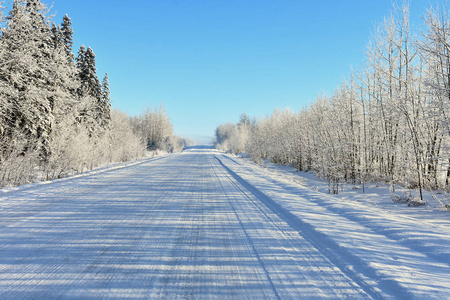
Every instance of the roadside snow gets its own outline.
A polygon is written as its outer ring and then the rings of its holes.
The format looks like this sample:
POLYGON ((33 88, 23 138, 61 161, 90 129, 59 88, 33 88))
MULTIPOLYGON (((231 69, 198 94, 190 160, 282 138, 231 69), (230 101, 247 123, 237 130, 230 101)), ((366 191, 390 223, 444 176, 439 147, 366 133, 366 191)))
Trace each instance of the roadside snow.
POLYGON ((165 151, 147 151, 146 158, 138 159, 137 160, 119 163, 113 163, 102 166, 89 171, 73 175, 58 179, 54 179, 46 181, 40 181, 26 185, 10 187, 6 187, 0 188, 0 196, 5 193, 10 193, 12 192, 25 190, 56 183, 61 182, 69 181, 73 179, 87 177, 93 175, 99 174, 116 170, 127 167, 133 166, 152 161, 163 158, 172 154, 165 151))
POLYGON ((382 283, 395 296, 402 297, 437 298, 450 295, 450 212, 441 211, 431 205, 413 208, 405 205, 392 203, 387 185, 377 187, 373 184, 366 189, 366 194, 347 186, 339 196, 326 193, 327 183, 316 178, 312 174, 296 172, 291 168, 268 164, 263 167, 257 166, 246 159, 242 159, 228 155, 221 155, 221 161, 235 174, 250 184, 253 189, 261 191, 268 197, 269 205, 275 205, 276 209, 298 224, 300 230, 315 238, 319 235, 318 247, 324 247, 332 253, 337 253, 340 259, 363 275, 382 283))
MULTIPOLYGON (((442 204, 446 204, 450 205, 450 194, 445 193, 438 191, 423 191, 424 200, 427 205, 416 207, 409 207, 407 204, 393 203, 391 193, 400 196, 406 194, 414 198, 418 194, 417 190, 404 188, 400 185, 395 185, 395 192, 390 192, 390 185, 380 182, 364 182, 364 189, 362 184, 355 184, 343 183, 339 185, 339 194, 332 196, 343 200, 364 203, 368 205, 377 207, 380 209, 416 217, 436 225, 441 223, 450 225, 450 209, 447 210, 442 204)), ((261 166, 254 163, 248 158, 244 154, 234 155, 227 154, 229 157, 242 163, 257 167, 268 174, 278 176, 278 179, 297 184, 305 188, 328 195, 330 195, 327 181, 319 178, 312 172, 299 172, 295 168, 288 166, 284 166, 272 163, 266 160, 261 166)))

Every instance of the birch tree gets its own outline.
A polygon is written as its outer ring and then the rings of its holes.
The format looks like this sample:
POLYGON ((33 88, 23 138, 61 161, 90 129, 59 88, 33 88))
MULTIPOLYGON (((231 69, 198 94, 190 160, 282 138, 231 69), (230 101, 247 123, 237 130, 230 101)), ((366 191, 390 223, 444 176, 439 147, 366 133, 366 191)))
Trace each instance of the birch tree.
POLYGON ((434 168, 441 168, 444 172, 444 187, 448 190, 450 181, 450 96, 450 22, 447 7, 439 9, 430 8, 427 12, 425 18, 425 22, 427 29, 423 34, 424 40, 419 45, 423 58, 426 62, 424 81, 426 86, 426 92, 429 99, 429 114, 435 121, 431 128, 432 136, 431 138, 432 142, 428 150, 431 162, 434 162, 434 168))

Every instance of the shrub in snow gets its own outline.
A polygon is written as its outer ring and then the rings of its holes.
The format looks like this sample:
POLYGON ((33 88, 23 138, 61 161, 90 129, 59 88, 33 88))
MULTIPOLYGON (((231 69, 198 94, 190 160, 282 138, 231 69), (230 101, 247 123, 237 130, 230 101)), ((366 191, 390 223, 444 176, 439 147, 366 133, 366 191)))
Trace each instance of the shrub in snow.
POLYGON ((391 193, 390 196, 392 200, 392 202, 397 203, 404 204, 409 203, 413 200, 412 199, 411 195, 404 193, 400 195, 395 194, 391 193))
POLYGON ((412 199, 408 204, 409 207, 417 207, 422 206, 426 204, 427 203, 419 198, 414 198, 416 199, 412 199))

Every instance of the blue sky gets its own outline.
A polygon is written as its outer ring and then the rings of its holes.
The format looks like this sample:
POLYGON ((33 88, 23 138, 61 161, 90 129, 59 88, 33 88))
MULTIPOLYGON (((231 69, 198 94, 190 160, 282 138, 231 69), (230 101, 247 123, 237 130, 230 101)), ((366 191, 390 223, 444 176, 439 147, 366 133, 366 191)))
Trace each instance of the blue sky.
MULTIPOLYGON (((242 112, 256 117, 269 115, 275 107, 290 108, 297 111, 310 103, 322 92, 331 93, 349 73, 353 65, 356 69, 363 60, 364 50, 375 24, 388 15, 393 3, 389 0, 167 0, 137 0, 131 1, 107 0, 43 0, 45 4, 53 5, 54 21, 59 24, 66 13, 71 17, 74 29, 75 53, 81 44, 92 47, 97 56, 98 75, 102 79, 105 72, 109 73, 113 103, 114 107, 133 115, 138 114, 146 107, 163 105, 172 121, 176 134, 196 139, 203 143, 212 140, 216 126, 227 121, 236 122, 242 112)), ((418 26, 422 23, 420 17, 430 5, 428 0, 411 0, 412 21, 418 26)))

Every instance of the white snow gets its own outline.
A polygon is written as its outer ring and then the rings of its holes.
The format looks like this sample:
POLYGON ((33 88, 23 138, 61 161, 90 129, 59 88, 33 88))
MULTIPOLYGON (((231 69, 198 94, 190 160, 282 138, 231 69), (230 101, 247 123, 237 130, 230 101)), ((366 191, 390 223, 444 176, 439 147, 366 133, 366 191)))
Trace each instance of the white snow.
POLYGON ((249 162, 206 147, 196 147, 178 154, 156 159, 147 159, 131 165, 7 192, 0 194, 0 299, 47 298, 181 298, 204 299, 251 298, 255 299, 324 298, 393 298, 444 299, 450 296, 450 228, 449 213, 428 208, 413 208, 384 202, 385 193, 376 201, 376 188, 372 187, 368 196, 351 189, 336 197, 316 190, 320 181, 285 169, 272 166, 264 169, 249 162))

